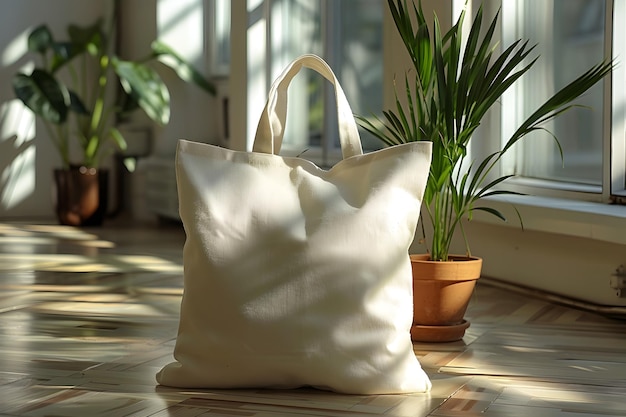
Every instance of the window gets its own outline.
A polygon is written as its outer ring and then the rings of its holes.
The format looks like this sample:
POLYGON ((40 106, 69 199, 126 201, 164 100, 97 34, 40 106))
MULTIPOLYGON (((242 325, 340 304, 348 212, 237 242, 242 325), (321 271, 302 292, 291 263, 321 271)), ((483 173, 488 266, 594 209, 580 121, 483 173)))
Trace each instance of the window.
MULTIPOLYGON (((616 42, 611 42, 613 2, 602 0, 517 0, 502 2, 502 35, 504 48, 518 38, 529 39, 531 44, 537 44, 536 53, 541 56, 532 69, 504 97, 501 115, 502 141, 506 140, 517 126, 548 97, 589 68, 611 55, 611 45, 614 57, 623 56, 624 36, 616 42)), ((623 166, 624 155, 623 148, 624 135, 611 128, 611 113, 615 108, 615 96, 612 106, 610 99, 610 77, 596 85, 576 102, 580 106, 561 115, 545 127, 557 137, 563 149, 563 161, 555 143, 547 133, 539 132, 518 144, 515 155, 507 159, 503 168, 505 172, 517 176, 511 183, 519 186, 521 191, 542 195, 561 196, 594 201, 609 201, 611 194, 620 194, 624 189, 623 168, 617 172, 614 167, 623 166), (621 151, 617 153, 612 148, 618 141, 621 151)), ((616 9, 616 18, 625 18, 624 12, 616 9)))
MULTIPOLYGON (((480 131, 490 145, 471 151, 490 153, 499 148, 523 119, 550 95, 587 69, 608 56, 626 56, 626 28, 612 24, 612 15, 626 21, 626 5, 608 0, 512 0, 497 2, 482 1, 488 16, 501 8, 502 47, 521 37, 538 45, 536 51, 540 58, 529 73, 506 94, 496 116, 480 131)), ((355 113, 361 115, 378 114, 382 109, 383 78, 391 75, 383 74, 382 43, 382 24, 386 2, 379 0, 256 0, 254 8, 249 9, 248 24, 263 15, 267 25, 262 32, 256 32, 252 41, 264 44, 262 70, 265 74, 262 87, 248 93, 249 97, 269 89, 269 85, 292 59, 303 53, 314 53, 324 57, 337 74, 355 113)), ((620 104, 624 95, 622 83, 611 83, 608 76, 606 82, 598 84, 578 101, 579 106, 562 115, 546 127, 558 138, 563 148, 563 162, 557 147, 548 133, 541 132, 521 142, 503 162, 504 173, 517 175, 507 184, 525 193, 608 202, 614 195, 626 194, 626 150, 623 124, 625 108, 620 104)), ((289 93, 289 106, 283 154, 301 154, 323 165, 333 164, 340 156, 335 120, 333 97, 330 86, 314 73, 304 72, 293 80, 289 93)), ((381 147, 378 141, 361 132, 365 151, 381 147)), ((255 78, 259 73, 256 57, 247 66, 255 78)), ((463 6, 466 0, 453 0, 456 10, 463 6)), ((625 78, 619 66, 613 77, 625 78)), ((248 111, 252 125, 257 113, 248 111)), ((471 2, 476 9, 480 0, 471 2)))
MULTIPOLYGON (((379 113, 382 109, 382 20, 384 3, 379 0, 358 0, 344 1, 322 0, 275 0, 269 2, 270 9, 268 51, 269 82, 273 81, 289 62, 301 54, 313 53, 324 57, 338 77, 355 114, 379 113)), ((339 159, 341 154, 337 130, 333 88, 320 76, 311 71, 304 71, 293 80, 289 91, 287 124, 283 148, 284 154, 300 154, 322 165, 331 165, 339 159)), ((378 141, 361 132, 363 145, 366 150, 380 147, 378 141)))
MULTIPOLYGON (((570 133, 555 132, 566 147, 565 169, 555 154, 551 137, 529 139, 527 147, 517 147, 501 168, 518 176, 507 183, 507 188, 541 196, 507 196, 484 203, 502 211, 510 221, 504 222, 493 216, 476 214, 472 222, 467 222, 467 231, 471 235, 473 252, 485 257, 485 275, 511 283, 608 305, 615 303, 614 292, 607 284, 606 275, 623 261, 624 229, 626 222, 626 209, 620 205, 603 204, 624 193, 626 181, 626 107, 624 100, 626 93, 626 2, 606 0, 468 0, 474 11, 482 1, 486 17, 491 17, 501 8, 500 30, 503 34, 502 45, 525 33, 542 46, 553 48, 575 34, 558 26, 566 24, 587 42, 595 42, 597 57, 613 56, 619 63, 603 85, 584 97, 602 100, 590 109, 579 109, 595 122, 584 127, 588 139, 575 128, 576 138, 565 137, 570 133), (542 33, 534 33, 520 25, 526 19, 543 19, 542 33), (576 162, 591 167, 583 173, 568 168, 576 162), (598 18, 598 6, 591 2, 600 2, 604 20, 598 18), (541 262, 533 264, 526 261, 535 254, 541 262), (517 213, 523 217, 523 233, 517 221, 517 213), (533 8, 543 9, 542 15, 533 17, 533 8), (596 114, 601 114, 601 126, 597 125, 596 114), (567 8, 567 20, 561 10, 556 7, 567 8), (534 164, 533 157, 541 161, 541 167, 534 164), (556 37, 551 29, 562 31, 556 37), (549 151, 539 148, 544 143, 549 151)), ((231 98, 237 105, 231 115, 232 138, 231 146, 242 151, 254 136, 260 110, 265 103, 268 86, 285 64, 298 53, 279 46, 277 33, 272 36, 274 49, 258 47, 269 44, 268 21, 270 3, 286 11, 287 4, 296 5, 296 1, 247 0, 247 9, 239 2, 230 2, 234 12, 233 28, 247 27, 247 38, 232 31, 235 42, 231 59, 238 60, 231 66, 231 98), (278 61, 286 50, 291 54, 278 61), (240 114, 248 118, 241 124, 240 114), (267 9, 261 14, 258 9, 263 7, 267 9), (271 55, 271 65, 265 61, 271 55)), ((472 142, 471 152, 478 159, 500 148, 502 139, 524 110, 525 88, 533 95, 544 92, 547 87, 537 81, 529 81, 505 97, 476 133, 482 136, 472 142), (532 90, 533 83, 543 87, 532 90)), ((327 45, 342 45, 337 41, 329 44, 327 31, 334 27, 328 23, 337 16, 321 17, 338 3, 354 4, 353 0, 300 1, 313 11, 301 19, 321 23, 305 28, 318 36, 317 49, 305 52, 323 53, 328 61, 337 59, 327 45)), ((555 86, 565 81, 559 78, 570 67, 549 59, 549 52, 541 52, 540 75, 555 86)), ((424 1, 424 7, 434 8, 444 28, 450 24, 451 8, 456 14, 467 0, 424 1)), ((410 67, 403 60, 404 47, 394 42, 392 36, 385 36, 385 58, 389 69, 410 67)), ((344 64, 331 62, 347 92, 354 111, 358 114, 367 114, 370 110, 361 106, 351 90, 351 80, 344 75, 344 64)), ((312 103, 301 102, 307 124, 301 143, 295 143, 295 153, 315 143, 309 125, 312 103)), ((581 73, 589 64, 575 59, 586 59, 583 53, 574 53, 581 44, 573 43, 574 50, 557 52, 580 66, 576 74, 581 73)), ((387 97, 392 95, 391 74, 381 75, 387 97)), ((373 69, 382 74, 382 68, 359 66, 359 80, 365 83, 364 69, 373 69)), ((379 3, 379 16, 387 16, 385 0, 379 3)), ((457 250, 464 251, 462 243, 457 241, 457 250)), ((290 29, 305 30, 304 26, 296 25, 290 29)), ((295 122, 291 112, 287 124, 295 122)), ((291 13, 283 22, 297 17, 291 13)), ((304 154, 309 157, 315 152, 311 149, 304 154)), ((288 39, 290 34, 285 32, 282 39, 288 39)), ((355 6, 353 12, 363 9, 355 6)))

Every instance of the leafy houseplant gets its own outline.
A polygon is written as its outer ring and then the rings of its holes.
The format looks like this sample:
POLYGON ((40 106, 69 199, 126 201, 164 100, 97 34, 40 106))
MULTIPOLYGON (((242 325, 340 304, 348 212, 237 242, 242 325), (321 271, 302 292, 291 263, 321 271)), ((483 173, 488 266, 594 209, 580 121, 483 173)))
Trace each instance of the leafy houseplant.
MULTIPOLYGON (((156 71, 150 64, 160 62, 174 69, 181 79, 195 84, 210 94, 215 94, 214 86, 189 64, 166 45, 158 41, 153 41, 151 53, 145 58, 134 61, 124 60, 115 55, 111 41, 114 21, 106 30, 102 18, 93 24, 85 27, 69 25, 67 31, 68 40, 56 41, 46 25, 37 26, 28 36, 28 51, 39 55, 41 63, 29 73, 20 72, 13 77, 13 86, 16 96, 41 119, 61 158, 63 171, 75 171, 81 166, 83 172, 95 173, 109 144, 123 151, 127 145, 122 133, 114 126, 118 119, 139 108, 152 120, 160 125, 168 124, 170 111, 169 93, 167 87, 156 71), (76 161, 71 157, 76 149, 80 149, 81 155, 76 161)), ((75 224, 73 220, 65 218, 69 224, 75 224)))
MULTIPOLYGON (((359 116, 360 125, 389 146, 414 141, 433 140, 433 157, 424 200, 426 210, 434 228, 429 252, 431 260, 448 261, 450 244, 457 229, 462 232, 468 257, 470 250, 461 220, 476 210, 485 211, 504 220, 504 216, 496 209, 475 204, 482 198, 498 194, 517 194, 497 187, 512 175, 506 175, 490 179, 502 157, 530 132, 545 129, 542 125, 576 105, 574 101, 611 71, 613 63, 603 62, 591 68, 552 96, 521 124, 501 149, 489 155, 481 161, 467 161, 472 136, 489 110, 516 81, 532 68, 538 57, 525 63, 534 48, 527 41, 517 40, 498 56, 494 55, 494 37, 498 15, 483 30, 483 12, 481 4, 467 38, 463 39, 462 27, 465 16, 465 10, 450 30, 442 35, 437 15, 434 16, 434 34, 429 31, 421 4, 412 6, 417 24, 412 23, 406 0, 387 0, 395 23, 415 70, 407 74, 404 87, 408 105, 404 106, 396 90, 396 108, 383 112, 383 119, 377 118, 373 121, 359 116)), ((562 150, 556 137, 552 136, 561 154, 562 150)))
MULTIPOLYGON (((434 16, 433 33, 429 30, 421 4, 409 8, 406 0, 387 0, 396 27, 413 64, 404 81, 405 100, 396 92, 396 108, 383 112, 383 118, 358 117, 360 125, 389 146, 413 141, 428 140, 433 141, 433 156, 424 198, 424 207, 433 228, 430 252, 420 258, 444 264, 451 260, 472 259, 467 237, 463 228, 462 218, 470 218, 475 210, 485 211, 504 220, 504 216, 495 209, 477 204, 482 198, 500 194, 518 194, 502 188, 503 183, 512 175, 497 176, 495 171, 501 158, 531 131, 544 130, 544 124, 576 105, 575 100, 612 70, 612 62, 603 62, 591 68, 552 96, 523 122, 501 148, 480 161, 470 161, 468 151, 474 133, 487 113, 501 98, 504 92, 533 67, 538 57, 530 59, 534 46, 529 46, 528 41, 518 40, 496 56, 493 41, 498 15, 484 29, 482 4, 477 13, 467 37, 463 39, 464 10, 450 30, 442 34, 438 19, 434 16), (448 253, 456 230, 461 232, 466 248, 466 255, 454 256, 448 253)), ((454 312, 456 319, 425 323, 430 327, 438 324, 459 326, 461 338, 467 325, 458 322, 459 310, 463 313, 473 289, 473 283, 467 292, 465 306, 444 308, 454 312)), ((415 254, 414 271, 414 298, 441 300, 441 293, 424 297, 418 293, 415 266, 420 261, 415 254)), ((447 276, 439 283, 430 282, 425 286, 448 292, 452 286, 447 276)), ((416 302, 415 309, 414 326, 420 309, 425 308, 416 302)), ((562 156, 562 151, 557 138, 552 136, 562 156)), ((439 336, 435 336, 427 341, 437 341, 439 336)))

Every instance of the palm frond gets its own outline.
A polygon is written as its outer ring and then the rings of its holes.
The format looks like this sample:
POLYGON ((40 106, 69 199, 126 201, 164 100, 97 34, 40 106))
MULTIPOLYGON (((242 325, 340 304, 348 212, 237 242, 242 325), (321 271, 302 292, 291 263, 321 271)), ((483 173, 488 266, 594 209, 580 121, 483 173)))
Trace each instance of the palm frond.
POLYGON ((405 74, 403 101, 396 90, 396 101, 394 109, 384 111, 382 119, 357 118, 362 127, 389 146, 416 140, 432 140, 433 154, 424 199, 425 208, 433 225, 430 253, 432 259, 447 260, 449 248, 456 229, 462 227, 461 218, 471 218, 473 211, 484 211, 506 221, 501 212, 489 207, 475 205, 485 197, 519 194, 502 188, 504 182, 512 176, 497 174, 498 163, 513 146, 532 132, 544 131, 553 139, 563 159, 563 151, 557 138, 544 127, 546 123, 578 105, 575 100, 604 78, 613 68, 612 61, 605 61, 591 68, 552 96, 521 123, 501 149, 490 154, 480 161, 467 161, 470 142, 488 111, 501 100, 503 94, 534 67, 540 56, 532 56, 537 45, 530 45, 528 40, 519 39, 498 53, 497 44, 494 40, 500 11, 488 22, 485 18, 482 6, 478 9, 465 42, 463 38, 463 21, 466 17, 465 9, 451 28, 443 34, 437 15, 433 15, 433 31, 429 30, 421 1, 409 7, 406 0, 387 0, 397 30, 415 68, 405 74))

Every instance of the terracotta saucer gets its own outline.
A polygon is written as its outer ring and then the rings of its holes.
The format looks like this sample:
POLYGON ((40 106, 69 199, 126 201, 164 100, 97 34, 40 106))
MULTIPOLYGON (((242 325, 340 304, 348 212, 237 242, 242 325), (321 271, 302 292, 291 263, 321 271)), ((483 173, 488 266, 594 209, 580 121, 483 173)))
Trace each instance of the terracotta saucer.
POLYGON ((465 331, 470 325, 469 321, 463 320, 462 322, 456 325, 442 326, 420 325, 416 325, 412 326, 410 331, 412 340, 416 342, 450 342, 460 340, 464 335, 465 331))

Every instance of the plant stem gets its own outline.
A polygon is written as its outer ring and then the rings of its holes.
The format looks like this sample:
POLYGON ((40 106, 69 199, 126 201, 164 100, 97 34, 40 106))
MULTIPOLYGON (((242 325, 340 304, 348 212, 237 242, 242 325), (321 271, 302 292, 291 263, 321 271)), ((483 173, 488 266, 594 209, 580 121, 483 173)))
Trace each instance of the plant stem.
POLYGON ((56 125, 54 130, 50 122, 44 121, 44 126, 48 134, 60 155, 63 169, 68 169, 70 165, 69 154, 69 143, 67 135, 63 130, 60 125, 56 125))

